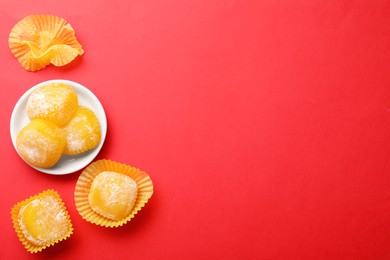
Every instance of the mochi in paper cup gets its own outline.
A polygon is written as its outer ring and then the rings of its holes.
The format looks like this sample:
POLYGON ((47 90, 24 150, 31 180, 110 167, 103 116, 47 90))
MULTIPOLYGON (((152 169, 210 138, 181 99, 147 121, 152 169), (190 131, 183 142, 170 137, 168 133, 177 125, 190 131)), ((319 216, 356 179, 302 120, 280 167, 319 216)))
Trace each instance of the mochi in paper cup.
POLYGON ((73 233, 73 228, 68 211, 58 192, 52 189, 48 189, 40 193, 18 203, 14 205, 11 211, 12 220, 14 228, 19 239, 27 251, 31 253, 36 253, 41 251, 48 247, 52 246, 70 237, 73 233))
MULTIPOLYGON (((131 220, 146 204, 153 194, 153 184, 151 178, 147 173, 129 165, 108 160, 103 159, 95 162, 86 167, 80 175, 77 181, 74 194, 76 207, 82 218, 89 222, 100 226, 112 228, 122 226, 131 220), (115 206, 117 205, 101 206, 99 211, 95 204, 106 205, 102 201, 106 202, 116 200, 119 204, 123 201, 120 197, 115 198, 115 191, 119 189, 117 182, 126 183, 131 181, 136 184, 137 191, 131 195, 137 194, 132 202, 132 206, 129 212, 121 218, 123 205, 115 206), (109 181, 105 183, 96 185, 97 181, 104 175, 109 175, 116 176, 112 182, 109 181), (109 212, 112 208, 117 211, 113 214, 120 212, 116 216, 110 217, 109 212), (96 186, 105 189, 106 193, 100 189, 101 193, 97 193, 96 186), (107 212, 103 212, 106 208, 107 212)), ((117 193, 119 197, 128 192, 126 187, 121 194, 117 193)))

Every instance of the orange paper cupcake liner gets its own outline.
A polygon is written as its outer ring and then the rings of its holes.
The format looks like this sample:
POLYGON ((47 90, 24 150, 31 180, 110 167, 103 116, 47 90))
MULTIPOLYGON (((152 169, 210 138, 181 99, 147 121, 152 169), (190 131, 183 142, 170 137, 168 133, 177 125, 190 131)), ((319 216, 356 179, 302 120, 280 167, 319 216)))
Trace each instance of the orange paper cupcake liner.
POLYGON ((52 246, 70 237, 73 233, 73 227, 71 222, 70 217, 65 205, 57 191, 52 189, 48 189, 38 194, 34 195, 29 198, 18 203, 14 205, 11 211, 11 215, 14 228, 19 239, 27 251, 31 253, 36 253, 41 251, 48 247, 52 246), (65 214, 67 221, 68 227, 68 231, 65 235, 58 239, 54 241, 41 246, 36 245, 27 240, 22 231, 19 222, 18 215, 22 207, 28 204, 29 202, 47 195, 53 196, 59 203, 65 214))
POLYGON ((91 223, 106 227, 119 227, 130 221, 145 205, 151 197, 153 193, 153 184, 148 174, 134 167, 109 160, 99 160, 89 165, 80 175, 76 184, 75 191, 75 203, 78 211, 82 218, 91 223), (95 177, 103 171, 111 171, 126 175, 133 179, 137 183, 138 189, 138 194, 134 205, 129 215, 123 219, 118 221, 106 218, 95 212, 90 206, 88 198, 90 188, 95 177))
POLYGON ((56 66, 62 66, 67 64, 74 60, 78 55, 82 55, 84 51, 82 47, 75 37, 75 33, 71 25, 64 19, 60 17, 52 15, 29 15, 18 22, 12 29, 9 36, 9 46, 11 51, 25 69, 29 71, 36 71, 42 69, 51 63, 56 66))

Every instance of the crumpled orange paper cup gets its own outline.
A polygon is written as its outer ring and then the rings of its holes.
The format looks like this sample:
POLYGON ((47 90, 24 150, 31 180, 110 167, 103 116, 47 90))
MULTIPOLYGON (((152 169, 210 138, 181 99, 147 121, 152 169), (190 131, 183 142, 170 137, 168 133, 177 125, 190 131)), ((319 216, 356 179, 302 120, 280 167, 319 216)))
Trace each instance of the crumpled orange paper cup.
POLYGON ((27 16, 19 21, 12 29, 9 36, 9 47, 11 51, 25 69, 29 71, 35 71, 40 70, 51 64, 58 66, 63 66, 74 60, 78 55, 82 55, 84 51, 81 45, 77 40, 72 26, 64 19, 58 16, 41 14, 27 16))

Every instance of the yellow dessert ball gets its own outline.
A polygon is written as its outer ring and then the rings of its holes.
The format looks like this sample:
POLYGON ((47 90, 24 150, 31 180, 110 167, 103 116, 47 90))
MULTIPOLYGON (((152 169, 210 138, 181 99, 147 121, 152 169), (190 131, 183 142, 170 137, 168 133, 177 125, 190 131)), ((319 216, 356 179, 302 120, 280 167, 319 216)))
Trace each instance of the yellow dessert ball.
POLYGON ((91 186, 88 198, 91 208, 97 213, 109 219, 116 220, 121 220, 130 214, 136 200, 138 191, 137 185, 135 181, 127 175, 110 171, 105 171, 98 174, 94 179, 91 186))
POLYGON ((59 83, 49 83, 38 88, 33 91, 27 101, 26 108, 26 112, 30 120, 37 119, 44 119, 52 122, 60 126, 64 125, 73 117, 76 112, 78 108, 78 98, 77 93, 72 87, 65 84, 59 83))
POLYGON ((34 119, 27 124, 18 134, 16 138, 16 147, 19 154, 23 160, 33 166, 43 168, 47 168, 51 167, 57 163, 61 157, 66 145, 66 136, 60 127, 48 121, 40 119, 34 119))
POLYGON ((72 155, 81 153, 91 149, 95 147, 99 144, 101 138, 101 134, 100 125, 98 120, 94 112, 88 108, 80 106, 76 112, 73 118, 62 128, 66 136, 66 144, 64 154, 72 155))
POLYGON ((21 231, 27 241, 38 246, 49 245, 67 236, 72 229, 72 227, 66 211, 57 198, 51 195, 43 195, 32 200, 20 208, 18 215, 18 223, 21 231))

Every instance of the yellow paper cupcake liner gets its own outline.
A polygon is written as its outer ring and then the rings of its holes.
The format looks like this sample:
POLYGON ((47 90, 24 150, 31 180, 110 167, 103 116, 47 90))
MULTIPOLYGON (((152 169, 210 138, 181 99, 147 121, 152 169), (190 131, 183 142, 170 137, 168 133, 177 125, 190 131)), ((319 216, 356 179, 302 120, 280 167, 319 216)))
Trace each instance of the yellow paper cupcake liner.
POLYGON ((80 175, 76 184, 75 191, 75 203, 78 211, 82 218, 91 223, 106 227, 119 227, 130 221, 141 209, 146 204, 153 194, 153 184, 148 174, 134 167, 109 160, 99 160, 89 165, 80 175), (134 205, 129 215, 123 219, 118 221, 106 218, 95 212, 90 206, 88 198, 90 188, 95 177, 103 171, 111 171, 126 175, 133 179, 137 183, 138 189, 138 194, 134 205))
POLYGON ((41 251, 48 247, 52 246, 61 241, 65 240, 70 237, 73 233, 73 227, 71 222, 70 217, 65 205, 57 191, 52 189, 48 189, 38 194, 34 195, 27 199, 15 204, 11 210, 11 215, 14 228, 19 239, 27 251, 31 253, 36 253, 41 251), (27 240, 22 231, 20 226, 19 221, 18 215, 22 207, 26 205, 30 202, 36 199, 44 197, 45 196, 53 196, 59 203, 65 214, 67 221, 68 227, 68 231, 65 235, 58 239, 52 242, 45 244, 41 246, 36 245, 27 240))

